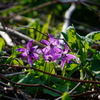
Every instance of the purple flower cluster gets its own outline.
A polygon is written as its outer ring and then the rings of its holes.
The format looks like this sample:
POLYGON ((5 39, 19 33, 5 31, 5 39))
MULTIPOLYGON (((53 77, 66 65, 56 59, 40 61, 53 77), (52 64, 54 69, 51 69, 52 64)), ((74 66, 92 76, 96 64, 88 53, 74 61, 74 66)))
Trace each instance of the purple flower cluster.
POLYGON ((32 47, 32 44, 33 40, 32 40, 28 41, 28 42, 26 46, 26 50, 25 48, 21 48, 17 49, 17 51, 22 52, 22 57, 27 57, 28 61, 28 62, 30 65, 31 67, 32 65, 32 59, 34 59, 38 60, 39 58, 39 56, 36 52, 36 51, 38 47, 39 46, 36 46, 32 47))
POLYGON ((58 40, 53 37, 53 35, 49 34, 48 33, 49 39, 48 41, 43 39, 41 42, 46 45, 46 47, 42 49, 36 49, 39 47, 37 46, 32 47, 32 44, 33 40, 31 40, 27 43, 26 48, 25 50, 25 48, 21 48, 17 49, 17 51, 22 52, 22 57, 27 57, 28 61, 28 62, 30 65, 31 67, 32 65, 32 59, 34 59, 38 60, 39 58, 39 54, 42 54, 43 57, 46 62, 55 61, 62 59, 61 60, 61 67, 63 70, 65 63, 70 63, 72 62, 71 59, 76 59, 76 57, 74 55, 70 54, 68 54, 68 45, 66 44, 64 44, 64 51, 61 47, 60 49, 60 44, 58 40))

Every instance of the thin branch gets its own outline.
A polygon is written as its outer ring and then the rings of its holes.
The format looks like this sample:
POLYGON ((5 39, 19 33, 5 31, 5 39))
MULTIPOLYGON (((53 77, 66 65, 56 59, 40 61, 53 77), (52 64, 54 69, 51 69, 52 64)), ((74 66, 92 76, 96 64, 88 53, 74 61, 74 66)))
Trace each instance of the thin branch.
POLYGON ((19 5, 19 3, 18 2, 16 2, 12 4, 9 4, 7 5, 7 3, 5 5, 1 4, 0 7, 1 8, 1 5, 3 10, 0 9, 0 13, 3 13, 5 11, 9 9, 11 9, 14 8, 16 5, 19 5), (5 5, 6 5, 6 6, 5 5))
MULTIPOLYGON (((17 36, 19 36, 19 37, 24 39, 28 41, 33 39, 31 39, 31 38, 15 30, 7 27, 4 28, 11 33, 12 33, 17 36)), ((39 42, 34 40, 33 43, 34 45, 38 45, 41 49, 42 48, 46 46, 44 45, 43 44, 39 42)), ((0 25, 0 30, 5 31, 3 27, 1 26, 0 25)))
POLYGON ((70 7, 68 7, 70 8, 66 10, 64 17, 64 23, 62 28, 62 32, 66 33, 66 31, 70 23, 70 21, 69 21, 72 14, 76 7, 76 4, 74 3, 72 3, 70 7))
MULTIPOLYGON (((95 27, 93 27, 82 22, 74 20, 75 19, 70 19, 70 21, 75 23, 79 25, 82 25, 89 28, 90 30, 91 28, 91 31, 95 30, 95 31, 99 31, 99 29, 95 27)), ((89 31, 89 32, 90 32, 90 31, 89 31)))
POLYGON ((47 6, 57 3, 57 1, 56 0, 48 2, 47 2, 37 6, 26 10, 22 12, 20 12, 9 17, 11 18, 16 16, 17 15, 22 15, 28 13, 28 12, 36 10, 44 7, 47 6))
MULTIPOLYGON (((78 0, 57 0, 57 3, 63 4, 74 3, 78 3, 78 0)), ((81 1, 91 5, 94 5, 100 7, 100 4, 98 3, 93 2, 88 0, 81 0, 81 1)))
POLYGON ((22 26, 16 24, 19 28, 19 26, 22 27, 35 30, 36 31, 45 36, 47 37, 49 36, 45 34, 35 28, 31 27, 33 28, 30 27, 22 26))
POLYGON ((80 0, 78 0, 80 3, 88 7, 94 11, 100 14, 100 11, 92 7, 84 2, 80 0))
POLYGON ((16 85, 26 86, 31 87, 42 87, 48 89, 61 95, 64 94, 54 89, 42 84, 29 84, 17 83, 10 80, 5 77, 1 74, 0 73, 0 78, 9 82, 16 85))
POLYGON ((23 100, 21 99, 17 99, 10 96, 4 95, 2 94, 3 97, 10 100, 23 100))
MULTIPOLYGON (((79 85, 80 87, 81 82, 79 82, 74 88, 71 88, 73 89, 68 92, 69 96, 79 85)), ((54 100, 59 100, 63 97, 61 96, 57 98, 54 100)), ((85 75, 83 79, 87 78, 86 77, 86 75, 85 75)))
POLYGON ((14 42, 13 44, 12 40, 6 32, 2 31, 0 31, 0 34, 5 41, 6 41, 7 45, 12 46, 14 46, 14 42))
MULTIPOLYGON (((68 27, 70 23, 70 18, 72 14, 76 7, 76 4, 74 3, 72 3, 70 7, 68 7, 70 8, 66 10, 64 18, 64 23, 62 27, 62 32, 66 33, 68 27)), ((60 42, 63 46, 64 42, 64 41, 60 40, 60 42)), ((61 34, 60 38, 64 38, 62 34, 61 34)))
POLYGON ((3 75, 6 77, 13 76, 21 74, 25 74, 27 72, 18 72, 14 73, 8 74, 3 75))
POLYGON ((24 11, 19 13, 19 15, 22 15, 34 10, 36 10, 42 8, 46 6, 48 6, 52 4, 55 4, 57 2, 55 0, 53 1, 47 2, 37 6, 30 9, 28 9, 24 11))
POLYGON ((0 81, 0 85, 3 85, 1 86, 12 88, 12 87, 5 83, 0 81))
POLYGON ((99 81, 95 81, 87 80, 89 81, 86 80, 74 79, 63 77, 59 75, 52 74, 41 70, 34 67, 30 67, 22 66, 10 65, 0 64, 0 66, 13 67, 24 69, 33 69, 38 71, 49 75, 52 76, 62 79, 74 82, 88 83, 90 83, 94 84, 92 83, 96 84, 100 84, 100 82, 99 81))
POLYGON ((93 90, 95 91, 85 92, 87 93, 82 93, 74 95, 70 95, 70 97, 74 97, 85 96, 91 94, 100 92, 100 90, 93 90))

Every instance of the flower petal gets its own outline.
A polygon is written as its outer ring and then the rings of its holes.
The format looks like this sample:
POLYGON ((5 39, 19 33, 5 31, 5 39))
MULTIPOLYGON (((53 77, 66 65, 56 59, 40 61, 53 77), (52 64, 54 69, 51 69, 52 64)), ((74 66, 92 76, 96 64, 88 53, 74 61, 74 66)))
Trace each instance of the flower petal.
POLYGON ((39 55, 35 53, 34 53, 30 56, 33 58, 37 60, 39 59, 39 55))
POLYGON ((28 62, 30 65, 31 67, 32 65, 32 57, 30 56, 28 56, 28 62))
POLYGON ((58 60, 61 56, 61 54, 59 54, 55 53, 53 56, 53 60, 58 60))
POLYGON ((19 48, 17 49, 16 50, 16 51, 21 52, 25 52, 27 50, 24 48, 19 48))
POLYGON ((28 56, 27 52, 23 52, 22 55, 22 57, 27 57, 28 56))
POLYGON ((41 41, 43 44, 50 45, 50 43, 46 40, 42 39, 41 41))
POLYGON ((49 62, 53 60, 53 56, 49 54, 44 54, 46 55, 43 55, 44 60, 47 62, 49 62))
POLYGON ((72 63, 71 59, 76 59, 76 56, 75 56, 71 54, 67 54, 67 63, 72 63))
POLYGON ((64 53, 68 53, 68 46, 69 45, 65 44, 65 49, 64 53))
POLYGON ((42 49, 38 49, 37 48, 36 53, 41 54, 42 54, 42 49))
POLYGON ((46 46, 46 47, 42 49, 42 50, 44 54, 50 51, 50 46, 46 46))
POLYGON ((49 38, 50 44, 55 45, 55 46, 60 44, 58 40, 53 38, 49 38))
POLYGON ((76 56, 75 56, 71 54, 67 54, 67 58, 72 59, 76 59, 76 56))
POLYGON ((66 58, 64 58, 66 57, 62 58, 61 65, 61 69, 63 69, 66 62, 66 58))
POLYGON ((48 34, 49 38, 54 38, 52 34, 48 34))
POLYGON ((32 45, 33 40, 29 40, 26 46, 28 50, 29 49, 33 46, 32 45))
POLYGON ((30 48, 30 52, 32 52, 37 51, 35 50, 39 47, 37 46, 33 46, 35 47, 30 48))
POLYGON ((63 50, 60 48, 56 46, 53 48, 56 53, 61 53, 63 50))
POLYGON ((27 57, 28 53, 27 49, 23 48, 18 48, 20 49, 16 49, 16 51, 23 52, 22 55, 22 57, 27 57))

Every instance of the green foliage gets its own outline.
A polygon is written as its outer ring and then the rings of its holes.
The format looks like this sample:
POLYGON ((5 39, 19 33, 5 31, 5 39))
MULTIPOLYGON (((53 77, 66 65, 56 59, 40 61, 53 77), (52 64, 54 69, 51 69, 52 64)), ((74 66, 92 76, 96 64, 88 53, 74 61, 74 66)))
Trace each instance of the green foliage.
POLYGON ((77 54, 80 55, 81 55, 80 58, 82 62, 86 60, 87 56, 88 49, 91 48, 89 44, 90 43, 88 39, 88 37, 81 36, 77 33, 76 32, 75 28, 71 26, 70 25, 67 29, 67 34, 63 33, 62 34, 64 37, 66 41, 68 41, 69 46, 74 50, 77 50, 77 54))
POLYGON ((62 100, 73 100, 69 97, 68 93, 69 92, 65 92, 62 96, 62 100))
POLYGON ((47 89, 43 89, 43 92, 46 94, 50 94, 52 96, 56 97, 57 96, 61 96, 59 94, 54 92, 47 89))
MULTIPOLYGON (((4 19, 4 23, 7 23, 7 26, 13 26, 21 32, 31 38, 35 40, 40 42, 42 38, 43 39, 47 39, 48 38, 42 34, 48 35, 47 34, 49 33, 55 35, 58 39, 60 34, 64 35, 64 39, 68 44, 70 53, 75 55, 78 58, 70 64, 66 64, 64 70, 61 69, 59 64, 57 64, 53 62, 48 63, 43 60, 42 57, 38 60, 34 61, 33 66, 31 66, 41 70, 45 72, 41 72, 31 69, 20 69, 16 70, 15 68, 10 70, 6 67, 0 66, 0 72, 14 73, 14 71, 25 72, 24 74, 20 74, 14 76, 6 77, 13 81, 17 83, 32 84, 41 84, 53 89, 54 89, 63 93, 62 98, 62 100, 70 100, 72 99, 69 94, 70 91, 73 90, 71 94, 76 95, 80 93, 84 93, 90 91, 94 89, 100 88, 99 84, 97 85, 89 83, 84 83, 77 86, 76 82, 69 81, 52 76, 49 75, 45 73, 46 72, 47 72, 54 75, 59 75, 63 77, 66 77, 70 79, 77 78, 83 80, 87 80, 100 81, 100 50, 98 50, 91 47, 95 43, 100 46, 100 31, 96 31, 88 33, 88 34, 83 32, 86 30, 86 32, 91 29, 86 26, 95 26, 99 28, 99 22, 97 16, 98 15, 93 14, 92 10, 89 8, 84 7, 79 5, 77 6, 75 11, 73 14, 72 19, 78 19, 78 21, 86 22, 86 25, 82 26, 83 25, 75 25, 76 29, 72 26, 67 27, 67 33, 59 33, 61 32, 63 24, 63 18, 60 19, 59 16, 64 15, 64 14, 66 10, 70 5, 62 4, 64 5, 58 4, 50 5, 46 7, 46 6, 43 7, 38 9, 38 6, 40 6, 44 3, 51 1, 52 0, 16 0, 17 5, 12 3, 6 0, 1 0, 1 5, 4 4, 4 6, 7 5, 7 7, 6 9, 0 8, 3 9, 0 13, 2 18, 4 19), (35 9, 37 10, 32 10, 28 11, 28 9, 35 9), (14 24, 22 25, 18 27, 14 24), (10 3, 14 5, 10 6, 8 5, 10 3), (80 30, 84 30, 84 31, 81 32, 80 30), (21 26, 25 26, 26 27, 21 27, 21 26), (38 31, 34 30, 37 29, 38 31), (88 16, 85 15, 87 14, 88 16)), ((8 47, 11 51, 10 52, 12 53, 8 54, 8 52, 4 51, 5 45, 6 45, 4 39, 0 37, 0 64, 8 64, 20 66, 25 66, 29 67, 29 65, 24 59, 19 56, 20 52, 15 51, 18 48, 23 48, 22 46, 18 46, 8 47)), ((19 87, 26 91, 34 93, 36 97, 47 95, 53 96, 54 98, 57 97, 61 96, 61 95, 57 93, 46 88, 40 87, 29 87, 21 86, 21 85, 17 87, 19 87)), ((77 24, 72 20, 70 21, 74 24, 77 24)), ((93 7, 97 9, 99 8, 95 6, 94 6, 93 7)), ((9 85, 13 86, 13 85, 8 82, 9 85)), ((100 1, 95 0, 95 2, 100 2, 100 1)), ((0 97, 2 97, 2 94, 0 94, 0 97)), ((2 78, 1 81, 3 81, 2 78)))
POLYGON ((86 35, 85 37, 92 40, 94 42, 100 44, 99 39, 100 41, 100 32, 98 31, 94 31, 96 32, 92 32, 86 35))
POLYGON ((5 42, 3 38, 0 37, 0 53, 5 45, 5 42))

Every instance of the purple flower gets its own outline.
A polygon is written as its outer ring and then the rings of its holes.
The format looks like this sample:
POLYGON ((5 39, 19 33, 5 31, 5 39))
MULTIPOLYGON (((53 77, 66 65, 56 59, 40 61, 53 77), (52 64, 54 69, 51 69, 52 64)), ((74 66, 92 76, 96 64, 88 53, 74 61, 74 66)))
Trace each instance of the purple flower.
POLYGON ((49 41, 43 39, 41 42, 49 46, 51 45, 55 46, 60 44, 58 40, 56 38, 55 40, 52 34, 48 34, 49 38, 49 41))
POLYGON ((61 62, 61 67, 63 70, 65 63, 71 63, 72 62, 71 59, 76 59, 76 56, 75 56, 71 54, 67 54, 68 52, 68 46, 69 45, 65 44, 65 49, 62 53, 61 58, 62 59, 61 62))
MULTIPOLYGON (((45 48, 43 50, 44 53, 43 53, 43 57, 46 62, 54 61, 58 59, 61 57, 60 50, 57 51, 55 50, 56 47, 51 49, 50 50, 48 48, 45 48), (48 50, 45 49, 48 49, 48 50), (49 51, 48 50, 49 50, 49 51), (45 52, 46 51, 46 52, 45 52), (47 51, 48 51, 48 52, 47 51)), ((57 49, 58 49, 58 48, 57 49)))
POLYGON ((30 65, 31 67, 32 65, 32 60, 33 58, 37 60, 39 59, 39 56, 36 52, 38 46, 36 46, 32 47, 32 44, 33 40, 32 40, 28 41, 28 42, 26 46, 26 50, 25 48, 21 48, 17 49, 17 51, 22 52, 22 57, 27 57, 28 61, 28 62, 30 65))
POLYGON ((44 60, 47 62, 54 61, 60 58, 61 56, 61 54, 60 54, 62 50, 62 49, 58 47, 60 44, 58 40, 56 38, 55 40, 52 34, 48 34, 49 38, 49 41, 45 40, 40 41, 48 46, 46 46, 46 47, 42 49, 43 55, 44 60))

